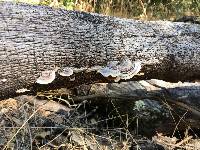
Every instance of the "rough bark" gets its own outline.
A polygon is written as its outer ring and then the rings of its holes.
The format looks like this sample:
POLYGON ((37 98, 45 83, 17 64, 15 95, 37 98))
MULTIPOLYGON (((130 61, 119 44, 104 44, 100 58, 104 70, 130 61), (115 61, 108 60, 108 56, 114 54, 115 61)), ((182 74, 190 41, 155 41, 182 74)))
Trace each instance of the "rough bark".
MULTIPOLYGON (((142 63, 142 67, 141 71, 145 75, 133 78, 136 79, 142 79, 155 78, 173 81, 198 79, 200 75, 200 25, 194 24, 178 23, 174 23, 166 21, 159 21, 151 22, 123 19, 95 14, 57 9, 53 9, 49 7, 37 6, 33 6, 25 4, 17 4, 9 2, 0 2, 0 92, 0 97, 13 94, 17 89, 26 88, 32 86, 40 75, 41 71, 54 69, 56 66, 61 67, 66 66, 78 69, 83 68, 90 68, 94 66, 105 66, 109 61, 120 60, 125 54, 131 61, 138 60, 142 63)), ((81 74, 81 77, 87 77, 85 74, 81 74)), ((84 78, 80 78, 83 80, 78 83, 85 82, 84 78)))

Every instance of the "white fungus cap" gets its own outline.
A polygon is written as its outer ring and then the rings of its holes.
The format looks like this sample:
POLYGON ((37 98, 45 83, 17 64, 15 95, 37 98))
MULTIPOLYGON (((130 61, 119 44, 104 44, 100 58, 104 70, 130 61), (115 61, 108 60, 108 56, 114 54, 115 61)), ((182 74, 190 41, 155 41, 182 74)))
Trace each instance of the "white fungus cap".
POLYGON ((141 67, 141 63, 139 62, 134 62, 129 66, 127 66, 123 68, 120 68, 123 70, 120 70, 121 72, 120 78, 125 80, 130 79, 134 76, 140 71, 141 67))
POLYGON ((125 57, 121 62, 115 61, 111 61, 106 67, 99 70, 98 72, 102 74, 105 77, 111 76, 112 77, 116 77, 116 80, 114 81, 118 82, 121 79, 126 79, 124 80, 130 79, 140 71, 141 67, 141 63, 139 61, 133 62, 132 61, 127 58, 129 57, 125 57))
POLYGON ((105 77, 110 77, 108 76, 114 77, 118 77, 120 74, 120 72, 117 66, 118 62, 119 61, 112 61, 108 63, 107 67, 103 68, 102 68, 99 70, 97 71, 100 73, 105 77))
POLYGON ((54 80, 56 75, 55 76, 55 71, 53 70, 49 70, 51 71, 42 71, 41 75, 40 76, 37 80, 36 83, 41 84, 49 84, 50 83, 54 80))
POLYGON ((68 67, 66 67, 62 68, 58 73, 62 76, 66 76, 64 77, 69 76, 73 75, 73 70, 72 69, 68 67))
POLYGON ((113 68, 117 69, 116 68, 119 63, 119 61, 112 61, 110 62, 109 62, 107 66, 113 68))
POLYGON ((115 77, 116 77, 120 75, 120 71, 118 69, 108 68, 110 67, 107 67, 103 68, 97 72, 101 73, 104 77, 110 77, 108 76, 115 77))

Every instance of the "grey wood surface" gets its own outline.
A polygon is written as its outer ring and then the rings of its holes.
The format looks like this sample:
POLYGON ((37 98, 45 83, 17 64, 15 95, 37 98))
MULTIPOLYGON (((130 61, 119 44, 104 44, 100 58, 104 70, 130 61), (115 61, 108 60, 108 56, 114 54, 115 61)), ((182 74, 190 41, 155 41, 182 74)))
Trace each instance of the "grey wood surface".
MULTIPOLYGON (((140 61, 142 65, 141 71, 144 75, 134 78, 134 80, 155 78, 170 81, 183 81, 196 79, 200 78, 200 25, 194 24, 164 21, 143 21, 123 19, 96 14, 73 11, 69 11, 42 6, 34 6, 26 4, 7 2, 0 2, 0 97, 15 93, 17 89, 28 88, 34 84, 42 71, 55 69, 55 67, 70 67, 74 69, 85 69, 97 66, 104 66, 111 61, 118 60, 125 56, 132 61, 140 61)), ((82 77, 87 76, 84 71, 81 75, 82 77)), ((86 82, 84 77, 81 82, 86 82)))

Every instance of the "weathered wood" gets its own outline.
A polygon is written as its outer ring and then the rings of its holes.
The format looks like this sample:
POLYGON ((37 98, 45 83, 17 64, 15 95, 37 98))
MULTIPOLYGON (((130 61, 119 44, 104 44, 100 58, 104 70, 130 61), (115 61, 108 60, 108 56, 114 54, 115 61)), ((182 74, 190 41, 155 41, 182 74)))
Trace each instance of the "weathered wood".
MULTIPOLYGON (((62 89, 49 91, 38 93, 38 97, 41 99, 47 97, 51 99, 67 99, 63 101, 71 101, 73 104, 88 101, 90 105, 94 106, 98 106, 97 112, 103 115, 108 114, 112 116, 111 113, 115 116, 121 114, 124 118, 124 114, 128 114, 130 117, 134 116, 138 116, 140 124, 140 128, 142 132, 151 133, 156 130, 159 132, 170 135, 176 131, 179 130, 185 131, 188 127, 195 128, 199 128, 200 124, 200 101, 199 103, 200 95, 200 82, 193 83, 181 82, 177 83, 173 83, 165 82, 161 80, 153 80, 132 81, 117 83, 99 83, 87 85, 82 85, 73 89, 62 89), (65 98, 69 97, 69 99, 65 98)), ((127 120, 126 116, 124 119, 127 120)))
MULTIPOLYGON (((78 69, 90 68, 96 66, 104 66, 109 62, 115 60, 120 60, 123 56, 127 56, 131 61, 138 60, 142 63, 142 67, 141 71, 145 75, 133 78, 135 79, 141 79, 156 78, 170 81, 189 80, 200 78, 200 25, 194 24, 178 23, 174 23, 166 21, 161 21, 149 22, 123 19, 95 14, 73 11, 68 11, 60 9, 53 9, 49 7, 37 6, 33 6, 26 4, 19 4, 8 2, 0 2, 0 97, 13 94, 18 89, 31 87, 40 75, 41 71, 54 69, 55 66, 60 67, 66 66, 78 69)), ((84 72, 81 76, 88 78, 84 72)), ((86 81, 82 78, 81 83, 86 81)))
POLYGON ((117 108, 117 115, 120 111, 120 114, 129 114, 129 116, 135 116, 139 115, 139 123, 144 122, 140 126, 142 132, 145 132, 145 128, 150 133, 152 130, 166 134, 172 135, 175 131, 180 130, 184 131, 188 128, 199 128, 200 124, 200 92, 200 82, 192 83, 183 82, 175 83, 171 83, 160 80, 154 80, 133 81, 117 83, 98 83, 89 85, 88 91, 86 87, 79 87, 80 91, 78 94, 79 96, 72 97, 73 101, 80 101, 87 100, 99 106, 103 105, 103 107, 100 107, 100 112, 104 111, 105 107, 108 102, 113 101, 107 105, 112 108, 106 108, 105 112, 109 110, 112 112, 117 108), (84 95, 80 96, 80 93, 86 93, 85 97, 84 95), (85 88, 85 92, 81 89, 85 88), (152 127, 147 127, 149 125, 152 127))
MULTIPOLYGON (((136 101, 145 99, 154 100, 161 102, 167 103, 174 104, 180 108, 188 111, 200 118, 200 84, 199 82, 193 83, 187 83, 189 82, 181 83, 183 82, 175 83, 171 83, 160 80, 157 80, 153 79, 151 80, 133 81, 117 83, 99 83, 90 85, 90 89, 87 91, 86 89, 86 93, 89 93, 89 95, 83 96, 74 97, 73 100, 76 101, 80 100, 81 101, 86 99, 105 98, 123 99, 125 104, 128 100, 136 101)), ((151 102, 154 104, 151 107, 159 108, 157 103, 151 102)), ((162 110, 159 111, 162 112, 162 110)))

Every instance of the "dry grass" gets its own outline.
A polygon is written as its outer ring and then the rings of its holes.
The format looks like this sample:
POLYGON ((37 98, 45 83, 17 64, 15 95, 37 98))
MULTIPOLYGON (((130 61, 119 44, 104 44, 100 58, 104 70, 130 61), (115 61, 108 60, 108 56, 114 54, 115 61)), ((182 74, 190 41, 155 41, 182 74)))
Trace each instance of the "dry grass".
POLYGON ((106 15, 110 15, 119 17, 128 18, 133 18, 147 20, 165 20, 163 19, 170 20, 174 20, 175 18, 179 18, 186 15, 199 15, 200 6, 198 1, 194 0, 193 1, 189 0, 175 0, 177 1, 169 0, 165 1, 153 0, 131 0, 133 1, 127 0, 97 0, 99 1, 93 0, 76 0, 73 6, 75 10, 77 10, 89 12, 94 12, 101 13, 106 15))
POLYGON ((51 109, 52 105, 58 108, 61 104, 58 103, 58 106, 50 100, 43 100, 42 104, 40 100, 37 99, 33 96, 21 96, 14 99, 9 99, 1 101, 0 102, 1 109, 0 114, 1 115, 0 122, 0 143, 1 149, 62 149, 99 149, 129 149, 132 145, 138 146, 149 141, 146 139, 140 139, 136 140, 127 128, 128 127, 120 128, 104 128, 103 125, 106 121, 116 119, 114 118, 101 119, 97 117, 95 108, 89 111, 86 110, 85 106, 88 101, 84 101, 81 103, 68 106, 64 105, 60 108, 66 107, 68 109, 59 109, 55 110, 51 109))
MULTIPOLYGON (((200 141, 198 139, 194 140, 187 132, 182 140, 174 137, 172 138, 164 136, 161 134, 154 136, 153 141, 144 137, 138 135, 138 130, 141 126, 136 118, 136 128, 131 130, 130 125, 131 118, 128 114, 122 115, 115 103, 111 102, 113 106, 116 116, 108 115, 107 118, 103 118, 97 110, 97 107, 92 106, 88 107, 89 102, 86 100, 76 104, 69 99, 63 99, 62 104, 57 101, 61 99, 60 97, 56 98, 51 96, 45 97, 43 96, 38 99, 34 96, 30 96, 24 95, 25 96, 20 96, 13 99, 9 99, 0 101, 0 149, 28 149, 35 150, 39 149, 41 150, 54 149, 58 150, 63 149, 72 149, 95 150, 99 149, 103 150, 116 149, 122 150, 135 149, 158 149, 160 144, 166 149, 184 148, 192 149, 199 148, 200 141), (108 122, 116 119, 120 120, 121 127, 113 126, 108 122)), ((175 129, 176 130, 180 122, 179 120, 175 129)), ((184 118, 183 114, 180 120, 184 118)))

